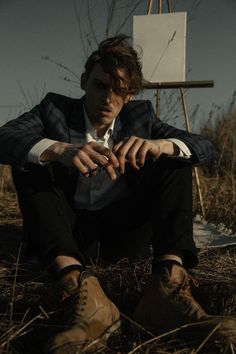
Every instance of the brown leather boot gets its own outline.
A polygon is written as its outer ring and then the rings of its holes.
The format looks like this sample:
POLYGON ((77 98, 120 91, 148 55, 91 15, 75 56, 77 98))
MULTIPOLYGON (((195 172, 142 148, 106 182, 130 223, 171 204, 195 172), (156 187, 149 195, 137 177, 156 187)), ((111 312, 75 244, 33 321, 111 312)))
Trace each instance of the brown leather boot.
POLYGON ((158 335, 172 330, 177 329, 174 333, 178 338, 187 343, 200 343, 207 338, 207 345, 218 343, 222 343, 225 353, 231 353, 227 348, 236 347, 236 319, 224 316, 209 316, 196 301, 191 294, 190 289, 190 282, 196 282, 186 271, 183 267, 173 264, 171 267, 163 266, 159 266, 149 278, 145 287, 143 296, 140 301, 135 311, 133 318, 137 323, 154 334, 158 335))
POLYGON ((163 262, 150 276, 145 287, 143 295, 135 311, 133 318, 140 325, 154 333, 158 333, 165 332, 188 323, 194 322, 210 318, 195 300, 192 296, 190 290, 190 281, 195 282, 187 273, 185 269, 179 265, 174 264, 170 267, 165 266, 163 262))
POLYGON ((56 335, 50 342, 47 347, 46 352, 56 354, 71 354, 86 353, 105 347, 108 337, 120 327, 120 313, 116 306, 109 300, 103 291, 96 277, 84 271, 81 275, 80 285, 77 292, 73 295, 74 306, 71 307, 72 314, 71 316, 66 330, 56 335))

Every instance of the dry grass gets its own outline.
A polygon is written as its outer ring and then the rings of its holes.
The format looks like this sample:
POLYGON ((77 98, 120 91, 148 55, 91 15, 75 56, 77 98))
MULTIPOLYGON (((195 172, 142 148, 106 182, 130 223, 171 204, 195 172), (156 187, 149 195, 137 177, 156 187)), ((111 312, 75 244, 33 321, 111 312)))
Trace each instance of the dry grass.
MULTIPOLYGON (((1 289, 0 296, 0 353, 17 354, 42 354, 44 345, 52 335, 62 330, 65 317, 55 290, 55 280, 40 268, 39 263, 35 260, 25 261, 25 246, 21 244, 20 240, 16 241, 15 236, 20 234, 21 228, 17 206, 13 198, 7 198, 8 207, 14 201, 10 210, 13 217, 9 225, 5 219, 1 232, 5 237, 0 242, 0 285, 1 289), (13 235, 13 238, 7 237, 13 235)), ((132 322, 132 313, 139 299, 144 285, 151 269, 151 261, 149 260, 132 263, 125 259, 119 263, 105 267, 97 266, 92 267, 107 294, 119 307, 122 313, 122 332, 110 339, 107 349, 103 353, 115 353, 144 354, 161 353, 165 354, 172 353, 186 354, 201 353, 235 353, 236 347, 227 348, 227 343, 218 342, 209 348, 206 342, 200 348, 200 343, 187 343, 182 341, 173 333, 160 338, 149 333, 132 322)), ((236 316, 236 249, 232 248, 228 250, 203 251, 199 253, 200 259, 199 266, 192 271, 192 275, 199 280, 200 286, 194 289, 194 296, 203 306, 206 311, 212 314, 236 316)))
MULTIPOLYGON (((221 111, 216 117, 211 115, 209 119, 204 125, 201 130, 202 134, 208 137, 213 143, 216 150, 217 156, 214 163, 199 169, 203 198, 206 215, 206 219, 216 224, 223 223, 234 232, 236 232, 236 111, 234 99, 226 111, 221 111)), ((195 189, 194 198, 194 209, 195 213, 200 212, 200 207, 195 189)))
MULTIPOLYGON (((35 260, 24 262, 24 249, 19 241, 5 242, 1 250, 0 280, 1 292, 0 296, 1 316, 0 343, 0 353, 38 354, 43 352, 43 346, 51 336, 63 328, 64 315, 55 291, 55 282, 49 274, 43 271, 35 260)), ((131 319, 133 311, 139 299, 146 280, 150 272, 150 260, 141 261, 132 263, 125 259, 118 263, 107 267, 93 266, 93 270, 98 277, 106 293, 119 307, 122 313, 122 332, 112 337, 104 353, 166 353, 197 353, 200 343, 185 343, 178 340, 178 336, 174 333, 160 337, 155 336, 136 325, 131 319)), ((198 279, 201 285, 194 290, 194 295, 201 303, 206 311, 212 314, 236 316, 236 296, 235 292, 236 280, 236 249, 229 250, 205 251, 199 252, 200 260, 199 266, 192 271, 192 275, 198 279)), ((227 344, 218 342, 209 349, 206 343, 200 352, 204 353, 208 352, 215 353, 224 353, 227 344)), ((226 353, 234 353, 232 350, 226 353)))

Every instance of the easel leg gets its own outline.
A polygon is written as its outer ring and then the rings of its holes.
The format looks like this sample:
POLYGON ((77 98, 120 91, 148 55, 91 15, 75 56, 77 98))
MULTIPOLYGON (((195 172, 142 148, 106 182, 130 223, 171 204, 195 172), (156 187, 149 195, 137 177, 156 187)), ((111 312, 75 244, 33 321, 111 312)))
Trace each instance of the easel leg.
POLYGON ((156 94, 156 116, 159 120, 160 118, 160 96, 161 94, 160 89, 157 89, 156 94))
MULTIPOLYGON (((180 88, 181 97, 183 110, 185 119, 186 129, 189 132, 191 132, 190 124, 188 114, 186 101, 185 97, 185 93, 183 89, 184 88, 180 88)), ((197 188, 200 203, 201 207, 202 214, 205 220, 205 211, 203 203, 203 199, 200 186, 200 181, 198 171, 196 167, 194 167, 194 172, 197 188)), ((156 115, 159 119, 160 117, 160 91, 161 90, 157 89, 156 96, 156 115)), ((148 0, 148 5, 147 14, 150 15, 152 10, 153 0, 148 0)), ((162 14, 162 0, 158 0, 158 14, 162 14)), ((172 11, 172 0, 167 0, 168 10, 169 13, 173 12, 172 11)))
MULTIPOLYGON (((181 97, 183 110, 185 119, 186 128, 188 132, 191 132, 190 125, 187 108, 185 93, 183 89, 184 88, 180 88, 181 97)), ((200 181, 197 167, 194 167, 194 172, 197 188, 199 199, 201 207, 202 214, 205 220, 205 211, 204 207, 202 194, 200 186, 200 181)))

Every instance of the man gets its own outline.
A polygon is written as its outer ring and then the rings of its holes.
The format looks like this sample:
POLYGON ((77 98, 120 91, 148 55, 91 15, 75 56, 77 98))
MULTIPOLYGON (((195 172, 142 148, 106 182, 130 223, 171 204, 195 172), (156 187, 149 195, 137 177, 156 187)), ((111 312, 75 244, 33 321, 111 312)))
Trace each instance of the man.
POLYGON ((23 217, 24 229, 28 237, 29 249, 39 257, 43 265, 56 273, 60 280, 63 298, 75 298, 75 309, 69 319, 67 328, 49 343, 47 351, 51 353, 76 353, 94 350, 103 346, 110 334, 120 327, 120 313, 116 306, 105 295, 96 277, 86 271, 88 250, 99 240, 101 257, 110 261, 116 261, 122 255, 127 255, 144 247, 144 241, 137 237, 137 231, 150 222, 152 227, 151 243, 153 248, 153 272, 144 290, 144 294, 134 313, 134 320, 154 332, 169 330, 187 323, 204 320, 208 327, 214 325, 207 321, 209 317, 189 293, 189 277, 185 269, 197 264, 197 254, 192 235, 192 165, 206 163, 215 156, 211 143, 199 135, 191 134, 168 125, 156 119, 150 101, 136 101, 131 98, 141 90, 143 80, 140 61, 136 52, 128 43, 124 35, 104 40, 88 59, 81 77, 81 86, 85 93, 83 99, 74 99, 52 93, 47 94, 41 103, 15 120, 9 122, 0 129, 0 162, 13 165, 13 176, 23 217))

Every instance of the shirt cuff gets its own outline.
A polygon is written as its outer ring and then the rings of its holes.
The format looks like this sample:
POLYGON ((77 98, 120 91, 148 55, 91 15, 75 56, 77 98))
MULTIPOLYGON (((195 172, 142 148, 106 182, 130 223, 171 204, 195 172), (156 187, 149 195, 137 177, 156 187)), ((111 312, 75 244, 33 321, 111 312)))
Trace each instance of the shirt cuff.
POLYGON ((191 153, 189 149, 185 143, 178 139, 174 138, 169 138, 171 139, 167 139, 172 142, 179 147, 180 151, 179 155, 176 157, 182 157, 188 159, 190 158, 192 154, 191 153))
POLYGON ((48 164, 40 161, 40 157, 43 152, 52 145, 58 141, 53 140, 45 138, 41 140, 32 147, 28 154, 27 161, 31 163, 34 163, 42 165, 48 164))

